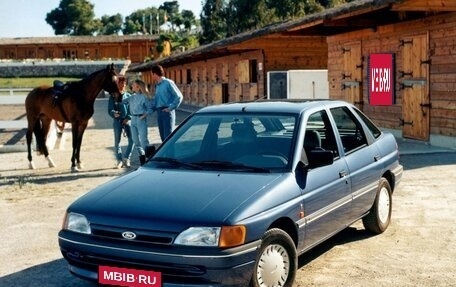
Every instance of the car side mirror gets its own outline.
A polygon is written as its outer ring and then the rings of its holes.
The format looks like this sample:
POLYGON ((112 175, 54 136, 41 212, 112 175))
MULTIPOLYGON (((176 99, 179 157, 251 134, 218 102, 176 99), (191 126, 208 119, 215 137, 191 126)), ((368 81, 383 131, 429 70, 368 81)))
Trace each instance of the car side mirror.
POLYGON ((309 168, 315 168, 330 165, 333 163, 333 154, 331 151, 321 150, 316 149, 314 150, 310 150, 307 154, 308 161, 309 163, 309 168))
POLYGON ((146 158, 148 158, 155 154, 156 149, 155 145, 147 145, 145 150, 145 154, 146 158))

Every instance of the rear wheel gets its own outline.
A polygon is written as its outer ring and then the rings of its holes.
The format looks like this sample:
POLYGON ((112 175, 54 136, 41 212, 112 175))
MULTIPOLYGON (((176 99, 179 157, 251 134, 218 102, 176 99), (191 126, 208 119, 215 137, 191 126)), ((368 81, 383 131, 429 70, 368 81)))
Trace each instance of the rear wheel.
POLYGON ((275 286, 291 287, 295 278, 297 267, 297 258, 296 249, 293 241, 287 233, 280 229, 274 229, 267 231, 263 237, 261 246, 252 277, 251 286, 256 287, 277 287, 275 286))
POLYGON ((391 220, 392 204, 392 191, 389 182, 385 178, 381 178, 377 191, 377 194, 373 205, 370 211, 363 219, 363 224, 366 229, 374 233, 379 234, 385 231, 389 225, 391 220))

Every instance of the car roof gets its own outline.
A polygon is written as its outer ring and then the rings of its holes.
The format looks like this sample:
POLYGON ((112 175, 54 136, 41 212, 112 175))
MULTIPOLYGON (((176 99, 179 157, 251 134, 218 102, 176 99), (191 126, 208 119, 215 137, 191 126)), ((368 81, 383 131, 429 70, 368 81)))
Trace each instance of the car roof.
POLYGON ((308 110, 316 108, 322 108, 330 106, 344 106, 351 105, 346 102, 338 100, 256 100, 258 101, 247 102, 225 103, 227 104, 214 105, 205 107, 197 111, 198 114, 207 113, 227 113, 248 112, 293 113, 300 114, 308 110))

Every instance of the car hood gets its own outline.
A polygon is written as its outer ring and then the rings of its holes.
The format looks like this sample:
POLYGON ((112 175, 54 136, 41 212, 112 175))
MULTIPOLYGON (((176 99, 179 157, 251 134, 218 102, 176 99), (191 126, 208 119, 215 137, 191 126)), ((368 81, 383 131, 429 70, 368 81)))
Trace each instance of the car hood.
POLYGON ((215 225, 226 224, 230 216, 243 206, 249 206, 249 212, 244 211, 242 216, 247 217, 248 213, 257 213, 259 208, 264 209, 274 201, 266 194, 271 192, 270 185, 278 185, 283 174, 272 173, 268 174, 250 173, 193 171, 181 170, 163 170, 142 168, 134 172, 109 182, 95 189, 79 199, 70 206, 69 210, 86 215, 91 223, 134 227, 139 228, 156 228, 174 230, 188 224, 215 225))

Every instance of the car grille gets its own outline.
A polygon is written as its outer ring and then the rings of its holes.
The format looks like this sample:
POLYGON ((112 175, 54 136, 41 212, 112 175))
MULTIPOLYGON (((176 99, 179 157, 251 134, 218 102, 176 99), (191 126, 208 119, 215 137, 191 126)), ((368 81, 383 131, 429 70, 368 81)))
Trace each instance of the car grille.
POLYGON ((136 260, 135 262, 125 261, 125 259, 117 258, 113 256, 109 258, 92 255, 82 254, 78 252, 74 253, 64 251, 63 253, 65 258, 73 265, 78 267, 96 272, 98 271, 98 266, 114 266, 134 269, 149 270, 161 273, 169 278, 175 278, 172 280, 178 280, 178 278, 198 278, 206 273, 206 269, 202 266, 196 266, 172 264, 168 264, 164 265, 159 263, 149 262, 143 262, 136 260))
POLYGON ((128 241, 140 244, 170 245, 171 245, 176 235, 173 233, 160 232, 144 230, 134 230, 126 228, 112 227, 103 225, 91 224, 91 228, 92 234, 95 238, 102 238, 106 240, 110 240, 117 241, 121 240, 124 241, 128 241), (134 232, 137 237, 131 240, 126 239, 121 235, 127 231, 134 232))

